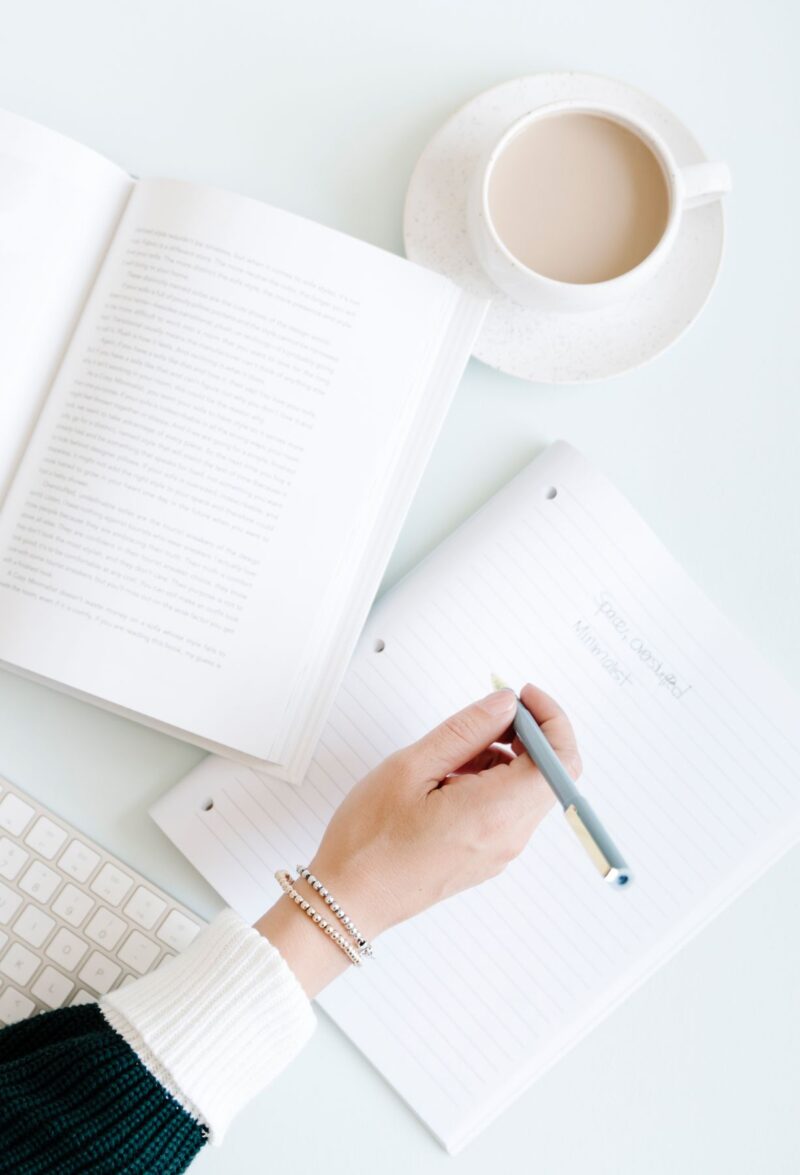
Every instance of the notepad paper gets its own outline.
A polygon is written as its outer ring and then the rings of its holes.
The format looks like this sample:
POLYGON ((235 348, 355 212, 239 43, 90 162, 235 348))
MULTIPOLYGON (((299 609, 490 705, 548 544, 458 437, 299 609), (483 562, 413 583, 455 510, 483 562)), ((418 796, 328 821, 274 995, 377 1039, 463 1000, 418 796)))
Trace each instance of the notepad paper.
POLYGON ((604 885, 556 810, 552 810, 523 853, 501 876, 384 935, 376 945, 377 960, 335 982, 318 1001, 451 1152, 460 1148, 795 841, 800 833, 799 701, 696 588, 624 498, 573 449, 557 442, 375 606, 303 784, 298 789, 216 758, 206 760, 155 806, 152 815, 229 904, 254 921, 277 896, 272 871, 309 860, 332 812, 352 783, 389 753, 486 691, 492 671, 514 684, 534 681, 561 701, 574 722, 584 762, 582 789, 624 853, 636 880, 625 892, 604 885))

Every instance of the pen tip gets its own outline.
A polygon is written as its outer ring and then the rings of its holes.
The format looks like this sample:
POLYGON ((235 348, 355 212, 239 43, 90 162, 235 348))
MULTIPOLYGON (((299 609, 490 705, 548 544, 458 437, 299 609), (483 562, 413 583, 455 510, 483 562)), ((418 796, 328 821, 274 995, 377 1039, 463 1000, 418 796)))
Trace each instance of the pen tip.
POLYGON ((493 672, 490 676, 491 683, 494 690, 502 690, 510 688, 508 684, 498 675, 493 672))

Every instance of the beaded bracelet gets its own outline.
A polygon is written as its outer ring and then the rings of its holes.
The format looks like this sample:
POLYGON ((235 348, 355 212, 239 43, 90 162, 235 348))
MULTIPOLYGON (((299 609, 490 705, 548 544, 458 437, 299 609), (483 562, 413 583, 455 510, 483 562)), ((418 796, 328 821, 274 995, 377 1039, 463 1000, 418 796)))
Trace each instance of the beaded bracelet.
POLYGON ((326 904, 344 926, 355 941, 360 954, 364 956, 373 956, 372 946, 358 930, 353 922, 323 884, 307 868, 298 864, 297 869, 299 876, 306 880, 311 887, 322 897, 326 904))
POLYGON ((359 966, 363 963, 358 951, 345 939, 343 935, 322 916, 313 907, 293 886, 290 873, 285 870, 280 870, 275 873, 275 877, 285 894, 291 898, 299 907, 347 956, 352 964, 359 966))

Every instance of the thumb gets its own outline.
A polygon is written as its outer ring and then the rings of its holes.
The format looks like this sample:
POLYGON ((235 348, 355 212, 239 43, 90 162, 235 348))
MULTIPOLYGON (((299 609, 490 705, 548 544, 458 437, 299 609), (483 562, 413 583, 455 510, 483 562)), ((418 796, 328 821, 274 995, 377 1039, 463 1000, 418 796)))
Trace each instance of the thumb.
POLYGON ((506 689, 493 692, 450 717, 407 749, 414 764, 415 773, 431 781, 439 781, 460 767, 500 738, 508 728, 514 717, 517 701, 512 690, 506 689))

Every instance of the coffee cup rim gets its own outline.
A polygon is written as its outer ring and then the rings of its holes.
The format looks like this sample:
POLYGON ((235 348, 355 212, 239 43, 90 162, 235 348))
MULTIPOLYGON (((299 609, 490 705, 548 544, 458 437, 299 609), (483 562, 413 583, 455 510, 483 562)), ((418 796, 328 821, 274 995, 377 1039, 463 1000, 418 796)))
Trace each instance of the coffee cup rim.
POLYGON ((643 269, 649 268, 668 247, 677 228, 679 213, 677 167, 671 152, 657 133, 630 114, 610 105, 577 99, 562 99, 547 104, 527 112, 514 121, 494 144, 483 167, 480 188, 480 204, 486 227, 494 245, 509 263, 522 274, 554 288, 602 290, 638 277, 643 269), (597 282, 578 283, 550 277, 528 266, 512 253, 499 235, 491 215, 488 190, 495 165, 511 141, 533 122, 567 113, 587 113, 610 119, 632 131, 643 141, 659 163, 668 190, 669 212, 664 230, 653 249, 633 267, 613 277, 597 282))

